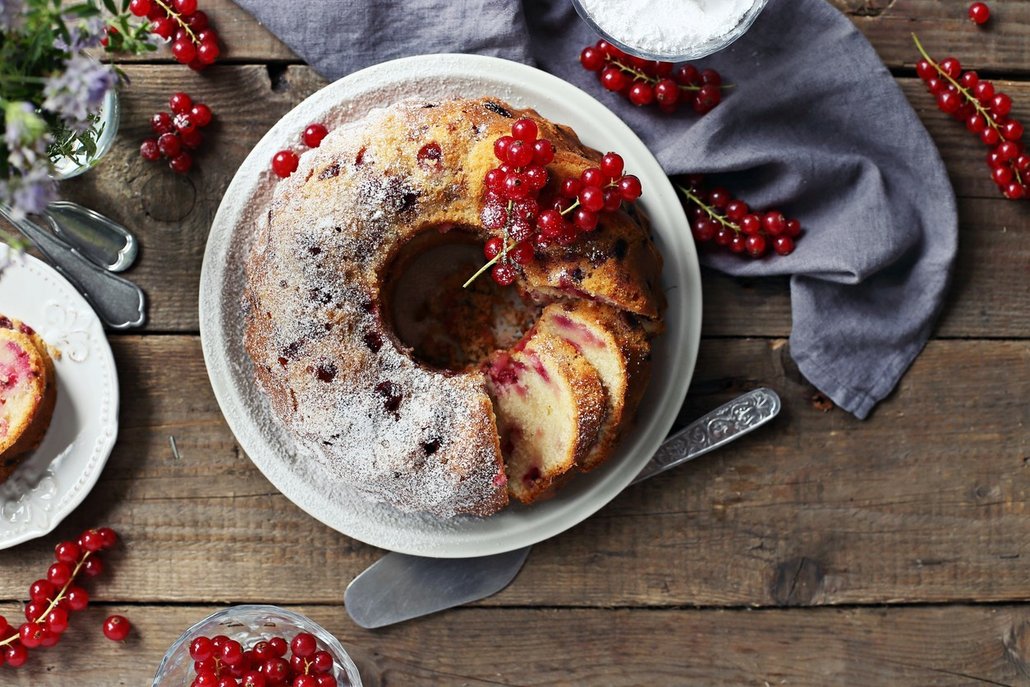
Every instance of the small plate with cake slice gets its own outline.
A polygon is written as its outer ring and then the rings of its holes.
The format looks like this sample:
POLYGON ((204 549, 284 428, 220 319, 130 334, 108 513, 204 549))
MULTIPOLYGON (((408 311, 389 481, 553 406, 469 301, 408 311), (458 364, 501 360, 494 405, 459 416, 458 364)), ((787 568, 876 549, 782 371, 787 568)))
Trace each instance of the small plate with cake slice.
POLYGON ((116 440, 119 399, 117 375, 112 353, 99 319, 81 295, 49 265, 29 255, 7 256, 8 246, 0 246, 2 260, 10 261, 0 274, 0 548, 6 548, 49 533, 84 499, 98 479, 116 440))
MULTIPOLYGON (((631 482, 671 429, 692 377, 701 332, 700 272, 688 223, 675 192, 653 155, 620 119, 592 97, 549 73, 496 58, 467 55, 429 55, 391 61, 350 75, 314 94, 282 118, 249 154, 227 191, 208 237, 200 288, 201 334, 209 376, 227 422, 255 465, 290 499, 330 527, 367 543, 403 553, 442 557, 482 556, 528 546, 570 528, 604 506, 631 482), (615 204, 573 241, 540 241, 525 249, 532 255, 509 267, 515 284, 501 288, 484 276, 466 289, 462 283, 482 265, 484 241, 505 239, 514 219, 498 222, 487 202, 489 171, 498 165, 495 143, 518 127, 550 142, 554 149, 533 160, 547 171, 539 201, 551 208, 561 183, 600 165, 603 151, 616 151, 644 189, 638 204, 615 204), (302 153, 295 173, 280 180, 269 164, 280 149, 301 149, 301 131, 317 121, 330 129, 320 146, 302 153)), ((525 161, 504 174, 540 174, 525 161)))

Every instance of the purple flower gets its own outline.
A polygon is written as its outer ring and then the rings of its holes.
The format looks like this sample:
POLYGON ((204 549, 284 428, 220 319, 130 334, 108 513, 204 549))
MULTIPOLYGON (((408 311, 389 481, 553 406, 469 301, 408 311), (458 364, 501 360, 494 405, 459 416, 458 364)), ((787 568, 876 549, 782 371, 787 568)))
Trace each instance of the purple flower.
POLYGON ((65 71, 48 79, 44 87, 44 100, 43 107, 61 116, 70 128, 76 131, 84 131, 90 126, 89 115, 97 112, 106 93, 116 85, 117 77, 113 69, 94 60, 81 53, 76 53, 65 61, 65 71))
POLYGON ((4 109, 5 128, 3 142, 8 151, 8 161, 12 167, 24 173, 47 159, 46 151, 51 139, 45 122, 36 114, 34 106, 27 102, 10 102, 4 109))
POLYGON ((63 37, 59 36, 54 40, 54 46, 59 50, 70 53, 75 53, 99 46, 105 31, 106 23, 102 16, 96 16, 84 19, 80 19, 65 14, 64 19, 71 37, 71 43, 66 42, 63 37))
POLYGON ((20 29, 24 22, 24 18, 26 11, 24 0, 0 0, 0 33, 12 32, 20 29))
POLYGON ((0 180, 0 202, 11 206, 14 219, 22 219, 28 214, 38 214, 44 211, 46 207, 56 196, 56 185, 49 175, 47 165, 38 165, 23 175, 13 175, 5 180, 0 180))

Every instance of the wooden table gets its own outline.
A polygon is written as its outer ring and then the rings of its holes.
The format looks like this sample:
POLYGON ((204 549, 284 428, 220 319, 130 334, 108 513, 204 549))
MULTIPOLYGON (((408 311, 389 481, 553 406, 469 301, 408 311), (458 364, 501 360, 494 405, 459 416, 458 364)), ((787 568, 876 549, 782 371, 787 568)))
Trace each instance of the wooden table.
POLYGON ((627 491, 590 520, 535 548, 522 574, 506 591, 483 602, 378 632, 355 627, 341 605, 345 585, 383 553, 328 529, 287 501, 253 466, 228 430, 209 387, 198 334, 198 279, 207 232, 223 192, 248 150, 280 116, 325 82, 229 0, 204 0, 229 49, 227 60, 200 77, 161 58, 123 65, 133 84, 124 92, 122 126, 116 149, 98 170, 66 186, 66 195, 108 213, 140 233, 144 250, 131 276, 150 294, 150 322, 143 332, 111 335, 123 396, 120 439, 96 489, 56 533, 0 553, 0 613, 18 619, 28 585, 48 567, 55 541, 105 523, 121 531, 126 544, 93 586, 94 605, 76 618, 60 647, 34 652, 30 667, 0 670, 1 685, 145 685, 167 647, 190 623, 233 602, 271 602, 298 609, 334 632, 355 655, 367 685, 1030 685, 1030 552, 1028 409, 1030 389, 1028 204, 1002 200, 989 178, 982 144, 937 110, 914 75, 913 29, 934 55, 953 55, 989 74, 1014 97, 1017 116, 1030 120, 1030 2, 993 0, 994 27, 985 31, 968 23, 960 0, 834 0, 871 39, 939 144, 958 194, 961 223, 958 266, 946 307, 932 339, 893 395, 864 423, 840 411, 801 378, 787 353, 790 313, 786 280, 737 280, 706 271, 704 278, 704 333, 695 381, 681 418, 689 419, 752 387, 765 384, 781 392, 785 410, 773 425, 714 455, 627 491), (212 105, 217 117, 210 148, 186 178, 141 161, 136 150, 152 114, 180 89, 212 105), (129 616, 138 631, 124 644, 109 643, 99 631, 103 618, 115 612, 129 616), (173 458, 168 436, 174 435, 182 457, 173 458))

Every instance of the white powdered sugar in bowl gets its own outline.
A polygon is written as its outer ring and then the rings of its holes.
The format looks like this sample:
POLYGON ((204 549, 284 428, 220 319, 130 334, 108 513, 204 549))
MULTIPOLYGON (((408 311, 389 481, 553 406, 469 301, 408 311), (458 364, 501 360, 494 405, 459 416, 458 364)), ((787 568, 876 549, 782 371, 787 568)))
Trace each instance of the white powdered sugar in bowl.
POLYGON ((698 58, 724 48, 745 32, 764 7, 768 0, 573 0, 581 16, 604 36, 631 53, 642 57, 667 61, 678 61, 698 58))

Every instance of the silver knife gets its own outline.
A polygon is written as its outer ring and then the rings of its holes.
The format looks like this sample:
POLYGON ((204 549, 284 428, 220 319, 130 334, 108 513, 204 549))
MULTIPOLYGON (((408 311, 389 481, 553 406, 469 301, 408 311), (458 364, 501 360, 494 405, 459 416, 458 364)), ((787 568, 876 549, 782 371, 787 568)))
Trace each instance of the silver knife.
MULTIPOLYGON (((509 552, 473 558, 444 559, 415 556, 393 552, 387 554, 352 580, 344 593, 345 608, 356 624, 369 630, 412 619, 488 597, 502 590, 512 582, 522 568, 531 546, 509 552)), ((777 394, 769 388, 759 388, 744 394, 710 412, 668 438, 634 480, 634 484, 655 476, 726 444, 767 423, 780 412, 781 402, 777 394)))

